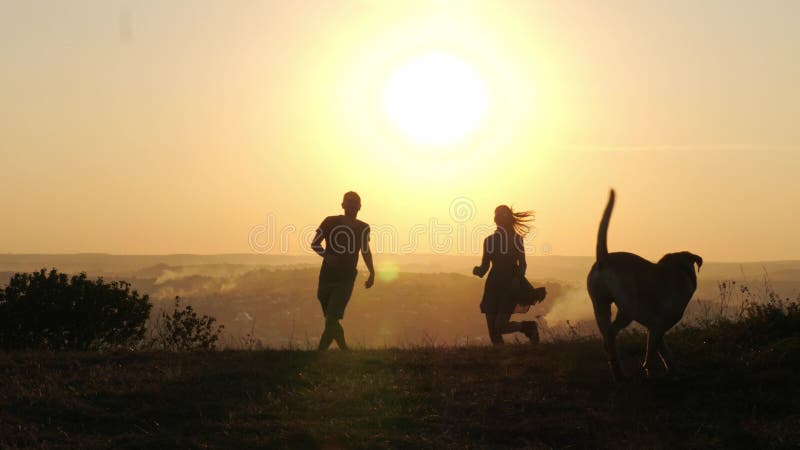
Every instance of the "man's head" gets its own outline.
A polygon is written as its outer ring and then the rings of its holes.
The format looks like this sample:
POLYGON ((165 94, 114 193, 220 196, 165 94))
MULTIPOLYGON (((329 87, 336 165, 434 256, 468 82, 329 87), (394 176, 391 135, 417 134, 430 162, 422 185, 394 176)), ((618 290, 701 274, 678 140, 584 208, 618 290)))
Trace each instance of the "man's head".
POLYGON ((360 197, 355 191, 350 191, 344 194, 343 200, 341 205, 344 210, 346 215, 355 217, 356 216, 361 207, 361 201, 360 197))

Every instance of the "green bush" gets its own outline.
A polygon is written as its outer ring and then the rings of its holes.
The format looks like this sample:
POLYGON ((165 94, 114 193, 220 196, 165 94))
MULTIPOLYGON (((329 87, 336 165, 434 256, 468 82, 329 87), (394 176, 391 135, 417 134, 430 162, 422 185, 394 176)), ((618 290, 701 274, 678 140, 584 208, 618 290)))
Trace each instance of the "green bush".
POLYGON ((124 281, 113 281, 107 284, 102 278, 92 281, 84 273, 70 277, 53 269, 49 273, 44 268, 38 272, 15 274, 0 294, 0 347, 5 349, 42 348, 54 350, 86 350, 136 344, 143 338, 146 323, 152 306, 147 295, 140 297, 136 291, 131 291, 130 284, 124 281))

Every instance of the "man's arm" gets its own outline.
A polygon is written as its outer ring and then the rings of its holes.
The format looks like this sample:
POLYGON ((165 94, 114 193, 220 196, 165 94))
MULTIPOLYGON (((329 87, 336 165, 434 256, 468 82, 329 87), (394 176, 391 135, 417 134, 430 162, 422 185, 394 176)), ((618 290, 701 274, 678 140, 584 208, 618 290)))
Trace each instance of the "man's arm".
POLYGON ((324 252, 325 250, 322 245, 322 240, 323 242, 325 236, 324 232, 325 222, 324 220, 320 225, 317 230, 314 238, 311 243, 311 248, 320 256, 324 256, 324 252))
POLYGON ((369 227, 367 227, 364 232, 362 248, 362 254, 365 264, 368 269, 370 274, 365 284, 365 288, 369 289, 374 283, 374 279, 375 273, 373 264, 373 260, 371 250, 369 244, 369 227))

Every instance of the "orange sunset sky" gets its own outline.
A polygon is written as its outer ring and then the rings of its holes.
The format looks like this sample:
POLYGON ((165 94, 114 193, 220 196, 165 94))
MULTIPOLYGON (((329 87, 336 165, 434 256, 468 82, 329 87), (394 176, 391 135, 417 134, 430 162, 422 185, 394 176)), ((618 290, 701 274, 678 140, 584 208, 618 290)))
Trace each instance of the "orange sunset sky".
MULTIPOLYGON (((296 226, 288 252, 302 252, 300 230, 338 212, 342 193, 353 188, 363 196, 361 218, 374 226, 394 226, 402 242, 415 224, 454 223, 450 210, 454 199, 468 199, 470 214, 461 225, 471 228, 491 223, 493 208, 501 203, 537 211, 536 230, 528 244, 532 254, 592 255, 597 226, 610 187, 617 189, 618 199, 609 234, 609 247, 655 258, 669 251, 689 249, 712 261, 800 259, 800 171, 800 2, 619 1, 611 11, 600 2, 415 2, 361 1, 239 2, 87 0, 64 2, 0 1, 0 202, 4 211, 0 225, 0 253, 248 253, 251 231, 272 216, 276 227, 296 226)), ((416 252, 430 252, 423 241, 416 252)))

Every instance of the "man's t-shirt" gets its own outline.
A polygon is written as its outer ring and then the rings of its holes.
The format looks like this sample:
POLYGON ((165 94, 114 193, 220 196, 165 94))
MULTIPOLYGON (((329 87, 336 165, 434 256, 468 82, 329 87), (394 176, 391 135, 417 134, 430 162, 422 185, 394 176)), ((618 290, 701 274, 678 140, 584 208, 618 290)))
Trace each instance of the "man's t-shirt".
POLYGON ((359 253, 369 245, 369 224, 356 219, 351 219, 343 215, 326 217, 320 225, 317 232, 322 234, 326 243, 323 256, 337 255, 337 264, 333 265, 324 260, 320 272, 320 280, 340 280, 350 278, 354 279, 357 272, 356 268, 359 257, 359 253))

